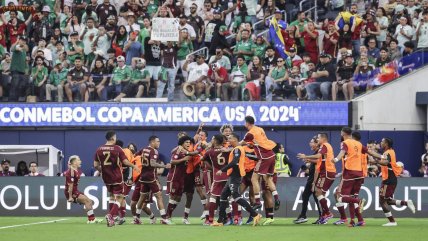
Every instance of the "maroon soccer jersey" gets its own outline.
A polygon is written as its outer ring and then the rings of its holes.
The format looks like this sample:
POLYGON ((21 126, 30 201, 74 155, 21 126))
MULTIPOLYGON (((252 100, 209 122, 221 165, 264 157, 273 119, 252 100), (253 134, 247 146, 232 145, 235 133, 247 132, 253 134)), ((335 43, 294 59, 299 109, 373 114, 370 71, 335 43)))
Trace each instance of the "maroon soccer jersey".
MULTIPOLYGON (((183 179, 183 181, 186 174, 186 163, 188 162, 182 162, 176 165, 172 165, 167 177, 167 181, 172 181, 180 179, 183 179)), ((174 160, 179 160, 185 157, 186 156, 185 153, 181 152, 177 149, 173 149, 175 150, 172 154, 171 159, 174 160)))
POLYGON ((78 189, 78 185, 80 178, 81 174, 82 173, 77 170, 71 169, 70 167, 64 174, 64 175, 66 179, 65 188, 65 192, 69 193, 68 192, 70 182, 73 186, 73 190, 72 193, 74 194, 79 192, 78 189))
POLYGON ((206 152, 204 156, 204 160, 210 162, 211 166, 213 167, 214 179, 215 182, 223 181, 227 181, 228 177, 226 172, 223 172, 221 176, 216 175, 216 173, 228 164, 229 152, 222 152, 221 149, 214 149, 212 148, 206 152))
POLYGON ((143 182, 153 182, 157 179, 156 168, 151 166, 151 162, 149 161, 153 160, 156 162, 158 162, 159 155, 157 150, 149 146, 142 150, 141 159, 142 157, 142 171, 140 177, 140 181, 143 182))
POLYGON ((122 164, 125 159, 127 159, 124 152, 119 146, 115 145, 101 145, 97 150, 95 155, 94 160, 100 163, 102 171, 102 176, 103 180, 106 185, 110 185, 123 183, 122 164))

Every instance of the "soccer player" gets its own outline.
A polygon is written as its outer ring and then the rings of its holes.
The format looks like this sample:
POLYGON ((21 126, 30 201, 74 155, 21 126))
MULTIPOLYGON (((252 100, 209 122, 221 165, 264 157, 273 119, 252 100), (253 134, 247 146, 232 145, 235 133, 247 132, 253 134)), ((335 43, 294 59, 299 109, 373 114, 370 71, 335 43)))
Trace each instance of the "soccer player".
POLYGON ((185 178, 187 161, 192 157, 188 155, 192 142, 192 138, 186 135, 179 135, 178 147, 174 148, 172 152, 171 163, 171 169, 168 174, 167 179, 167 192, 169 195, 169 201, 167 209, 167 217, 171 218, 173 212, 180 201, 184 190, 184 180, 185 178))
POLYGON ((259 160, 254 170, 252 177, 252 185, 254 190, 255 196, 255 203, 252 207, 256 210, 262 206, 260 199, 260 178, 261 176, 271 190, 275 200, 275 205, 274 209, 278 211, 280 204, 279 196, 274 183, 272 177, 274 173, 275 165, 275 154, 272 150, 276 145, 276 143, 268 139, 263 129, 255 125, 255 121, 253 117, 249 116, 245 116, 245 126, 248 131, 246 136, 250 134, 253 136, 254 140, 248 140, 254 142, 254 149, 257 156, 259 160))
POLYGON ((415 207, 412 200, 394 200, 393 195, 398 182, 397 177, 400 173, 401 170, 396 161, 396 156, 395 152, 393 148, 393 140, 386 137, 381 140, 381 146, 384 151, 385 152, 381 155, 369 149, 367 153, 380 160, 375 160, 376 164, 381 165, 382 180, 382 184, 380 190, 380 197, 379 201, 385 216, 389 221, 388 223, 381 225, 386 227, 391 226, 397 226, 397 223, 392 215, 391 211, 389 209, 387 205, 406 206, 415 214, 415 207))
POLYGON ((140 172, 137 166, 128 161, 123 151, 119 146, 115 145, 116 141, 116 133, 113 131, 108 131, 105 136, 107 143, 99 147, 96 151, 94 159, 94 168, 102 173, 102 177, 110 196, 110 200, 114 200, 115 202, 111 204, 111 208, 106 216, 107 224, 108 227, 111 227, 115 225, 113 217, 118 215, 118 211, 124 198, 123 194, 124 192, 124 186, 121 167, 123 165, 132 167, 136 172, 140 172))
MULTIPOLYGON (((157 201, 158 208, 162 218, 161 223, 164 224, 171 224, 171 221, 167 218, 166 213, 163 202, 162 193, 160 185, 157 177, 156 168, 165 168, 169 169, 171 166, 170 164, 166 164, 166 165, 158 163, 159 154, 157 149, 160 147, 160 139, 156 136, 149 136, 149 145, 143 149, 142 154, 142 166, 143 166, 139 182, 141 182, 140 190, 141 194, 138 202, 143 203, 150 198, 150 191, 154 195, 157 201)), ((133 221, 136 223, 140 223, 142 222, 138 219, 133 221)))
MULTIPOLYGON (((242 198, 239 192, 239 188, 241 181, 242 177, 245 176, 245 170, 244 166, 245 158, 245 151, 243 147, 239 145, 239 136, 233 133, 228 138, 229 142, 233 148, 232 152, 229 155, 228 164, 221 169, 216 172, 216 175, 221 176, 225 171, 229 177, 225 187, 222 191, 220 198, 220 206, 219 217, 218 221, 211 224, 214 226, 223 226, 226 220, 226 208, 229 204, 228 199, 229 195, 233 197, 236 203, 237 203, 246 209, 250 214, 249 220, 252 220, 254 227, 260 222, 262 216, 256 212, 246 200, 242 198)), ((246 222, 251 224, 251 221, 246 222)))
MULTIPOLYGON (((318 200, 312 188, 313 186, 316 166, 317 160, 315 159, 305 159, 301 160, 306 162, 304 163, 310 163, 309 171, 309 175, 303 192, 302 195, 302 209, 300 214, 297 219, 293 221, 296 224, 306 223, 308 220, 306 215, 308 207, 309 199, 312 194, 313 197, 319 214, 319 218, 312 224, 318 224, 321 219, 322 215, 318 200)), ((317 136, 314 136, 309 143, 309 145, 312 151, 313 151, 313 155, 316 155, 319 151, 319 146, 317 138, 317 136)))
POLYGON ((359 199, 358 196, 360 190, 364 179, 363 168, 363 159, 362 154, 367 152, 367 148, 363 147, 362 143, 352 138, 352 130, 348 127, 343 127, 341 131, 341 136, 343 140, 341 144, 341 150, 337 157, 330 161, 335 163, 342 159, 342 174, 341 181, 335 195, 337 201, 336 206, 341 214, 341 218, 333 224, 337 225, 346 224, 347 220, 344 208, 344 203, 348 203, 348 206, 351 220, 348 227, 362 226, 366 226, 361 214, 364 207, 365 199, 359 199), (354 222, 355 214, 357 215, 358 221, 357 223, 354 222))
POLYGON ((332 146, 328 142, 328 137, 327 133, 319 133, 317 139, 320 146, 318 153, 314 155, 307 155, 300 153, 296 157, 303 160, 308 159, 315 159, 317 160, 315 176, 314 181, 315 190, 315 194, 319 202, 322 209, 322 216, 319 224, 326 224, 333 216, 329 209, 327 204, 327 200, 325 194, 330 188, 334 181, 336 173, 336 169, 334 163, 330 161, 334 158, 334 154, 332 146))
POLYGON ((81 160, 79 156, 74 155, 69 158, 68 164, 69 162, 69 168, 64 174, 66 180, 64 193, 66 198, 68 202, 73 203, 83 204, 87 213, 88 219, 87 223, 92 224, 102 222, 102 219, 96 219, 94 213, 92 205, 92 201, 86 196, 78 190, 78 185, 80 178, 81 174, 78 169, 81 167, 81 160))
MULTIPOLYGON (((212 137, 211 144, 212 147, 204 154, 202 160, 212 167, 214 173, 216 173, 220 170, 227 165, 227 161, 229 157, 229 152, 222 151, 224 139, 224 136, 219 134, 212 137)), ((205 221, 204 225, 212 225, 214 218, 214 213, 217 208, 217 204, 219 201, 220 196, 226 184, 228 178, 226 173, 222 173, 222 175, 216 175, 213 177, 213 181, 210 192, 210 196, 208 206, 209 210, 209 214, 205 221)))
MULTIPOLYGON (((120 225, 124 223, 125 222, 126 208, 126 197, 128 196, 133 184, 132 177, 133 172, 131 167, 122 167, 123 180, 124 184, 124 189, 123 194, 125 197, 122 202, 120 207, 119 210, 120 217, 113 217, 115 220, 116 224, 120 225)), ((128 161, 132 162, 134 158, 134 152, 130 150, 127 146, 127 148, 123 148, 124 143, 120 140, 116 140, 116 145, 122 148, 126 157, 128 161)))

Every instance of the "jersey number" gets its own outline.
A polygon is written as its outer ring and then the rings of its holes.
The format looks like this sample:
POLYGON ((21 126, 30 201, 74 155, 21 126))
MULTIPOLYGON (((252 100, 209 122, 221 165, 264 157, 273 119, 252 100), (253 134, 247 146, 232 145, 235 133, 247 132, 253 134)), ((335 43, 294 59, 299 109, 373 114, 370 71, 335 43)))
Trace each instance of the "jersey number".
POLYGON ((145 166, 149 166, 150 162, 147 157, 143 154, 142 159, 142 165, 145 166))
POLYGON ((222 156, 222 153, 220 153, 217 157, 217 159, 218 165, 222 166, 223 165, 226 163, 226 159, 222 156))
POLYGON ((104 153, 103 151, 103 154, 105 157, 103 164, 105 166, 112 165, 112 163, 110 159, 111 153, 109 151, 105 151, 104 153))

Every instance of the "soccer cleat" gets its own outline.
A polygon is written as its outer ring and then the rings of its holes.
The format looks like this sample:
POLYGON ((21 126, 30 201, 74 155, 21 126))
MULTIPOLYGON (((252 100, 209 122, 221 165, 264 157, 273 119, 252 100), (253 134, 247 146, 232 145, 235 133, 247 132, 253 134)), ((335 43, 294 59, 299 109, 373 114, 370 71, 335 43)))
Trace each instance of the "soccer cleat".
POLYGON ((254 211, 255 211, 263 206, 262 205, 261 203, 255 203, 252 207, 254 211))
POLYGON ((189 218, 183 218, 182 220, 183 224, 189 225, 190 223, 191 222, 187 219, 189 218))
POLYGON ((364 210, 364 206, 366 201, 364 198, 360 200, 359 203, 359 208, 358 206, 360 214, 362 214, 364 210))
POLYGON ((151 218, 150 217, 150 222, 148 223, 152 224, 156 224, 157 220, 157 218, 155 217, 151 218))
POLYGON ((253 224, 254 219, 251 215, 246 222, 246 225, 250 225, 253 224))
POLYGON ((324 214, 323 219, 325 222, 326 223, 332 218, 334 217, 332 213, 331 213, 327 215, 325 215, 324 214))
POLYGON ((118 225, 123 225, 126 221, 126 219, 124 218, 119 218, 118 221, 114 222, 118 225))
POLYGON ((272 218, 268 218, 261 224, 264 226, 266 226, 272 224, 275 220, 272 218))
POLYGON ((397 226, 398 224, 395 222, 389 222, 387 223, 382 225, 382 226, 387 227, 397 226))
POLYGON ((321 223, 322 217, 319 217, 316 221, 311 224, 317 225, 321 224, 320 221, 321 223))
MULTIPOLYGON (((348 225, 348 227, 355 227, 356 225, 354 221, 355 220, 351 220, 348 225)), ((339 221, 340 221, 340 220, 339 219, 339 221)))
POLYGON ((298 224, 305 223, 309 220, 305 217, 300 217, 293 221, 294 224, 298 224))
POLYGON ((209 226, 218 226, 219 227, 220 226, 224 226, 223 223, 220 222, 220 223, 216 221, 215 221, 209 226))
MULTIPOLYGON (((332 224, 336 225, 340 225, 345 224, 349 221, 346 219, 340 219, 336 221, 332 224)), ((352 220, 351 222, 353 222, 352 220)))
POLYGON ((321 217, 318 222, 318 224, 323 225, 328 223, 328 219, 327 221, 324 217, 321 217))
POLYGON ((96 219, 96 218, 92 220, 88 220, 87 223, 88 224, 93 224, 102 223, 103 219, 96 219))
POLYGON ((110 215, 112 214, 107 214, 105 218, 106 218, 107 227, 111 227, 115 226, 115 222, 112 216, 110 215))
POLYGON ((280 207, 280 200, 278 199, 276 200, 275 201, 274 210, 277 211, 280 207))
POLYGON ((204 220, 206 217, 207 216, 203 213, 200 217, 201 220, 204 220))
POLYGON ((358 222, 354 225, 358 227, 359 226, 365 226, 366 225, 365 221, 360 221, 362 222, 358 222))
POLYGON ((166 225, 172 225, 173 224, 170 219, 162 219, 161 221, 160 219, 160 223, 166 225))
POLYGON ((133 222, 132 223, 137 225, 141 225, 142 224, 142 220, 141 222, 140 218, 134 218, 133 222))
POLYGON ((414 204, 412 200, 408 200, 407 203, 407 207, 410 209, 413 214, 417 211, 416 210, 414 204))
POLYGON ((254 216, 253 226, 255 226, 259 224, 261 220, 262 216, 263 215, 259 214, 255 217, 254 216))
POLYGON ((234 223, 233 219, 229 218, 227 218, 226 222, 223 224, 226 226, 231 225, 235 224, 234 223))

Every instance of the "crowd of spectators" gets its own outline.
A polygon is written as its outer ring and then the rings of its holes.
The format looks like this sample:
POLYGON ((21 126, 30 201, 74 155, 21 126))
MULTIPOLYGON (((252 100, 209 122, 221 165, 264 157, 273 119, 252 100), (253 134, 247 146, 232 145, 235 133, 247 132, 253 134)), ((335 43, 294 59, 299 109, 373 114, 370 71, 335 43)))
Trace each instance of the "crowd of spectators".
POLYGON ((297 11, 300 1, 290 0, 84 0, 6 0, 0 10, 0 48, 1 64, 0 101, 59 101, 119 101, 124 97, 166 97, 170 101, 189 100, 193 101, 276 100, 350 100, 357 94, 374 89, 379 83, 375 75, 377 69, 414 52, 428 47, 428 0, 318 0, 318 10, 324 12, 316 22, 312 18, 313 12, 297 11), (151 39, 152 23, 154 17, 177 18, 178 42, 159 42, 151 39), (276 44, 268 36, 270 23, 274 17, 278 22, 286 21, 288 25, 280 30, 287 56, 280 55, 276 44), (192 52, 205 47, 207 52, 192 52), (32 6, 33 11, 23 6, 32 6))

